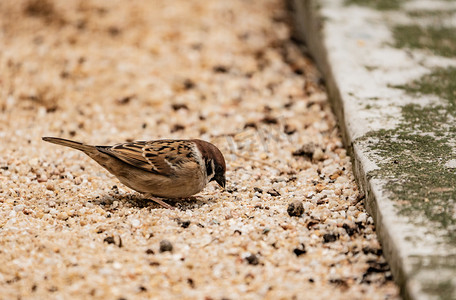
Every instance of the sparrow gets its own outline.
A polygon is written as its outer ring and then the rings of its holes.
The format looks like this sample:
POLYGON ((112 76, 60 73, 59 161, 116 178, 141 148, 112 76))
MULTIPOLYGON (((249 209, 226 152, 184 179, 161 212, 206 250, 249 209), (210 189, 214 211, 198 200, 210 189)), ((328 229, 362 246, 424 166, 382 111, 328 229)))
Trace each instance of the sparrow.
POLYGON ((216 146, 208 142, 199 139, 179 140, 166 139, 160 140, 127 142, 109 146, 94 146, 71 140, 54 137, 41 137, 44 141, 73 148, 82 151, 115 176, 126 186, 148 196, 157 203, 167 208, 175 209, 170 205, 164 202, 159 198, 187 198, 201 191, 209 182, 215 181, 224 189, 226 181, 225 177, 226 167, 224 156, 216 146))

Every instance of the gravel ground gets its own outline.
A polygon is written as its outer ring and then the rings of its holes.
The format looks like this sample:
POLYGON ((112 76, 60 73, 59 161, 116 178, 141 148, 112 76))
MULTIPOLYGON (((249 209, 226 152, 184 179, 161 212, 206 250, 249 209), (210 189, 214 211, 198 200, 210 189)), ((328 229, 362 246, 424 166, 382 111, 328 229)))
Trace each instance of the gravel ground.
POLYGON ((108 1, 93 1, 7 0, 0 2, 0 110, 0 295, 1 299, 65 299, 74 298, 133 299, 137 298, 178 299, 398 299, 398 291, 383 257, 372 220, 366 213, 357 187, 318 73, 310 60, 303 56, 292 40, 285 5, 280 1, 108 1), (192 200, 168 200, 180 210, 167 210, 125 187, 81 152, 41 142, 43 135, 60 136, 100 145, 140 139, 197 137, 215 143, 226 156, 228 186, 224 192, 212 183, 192 200))

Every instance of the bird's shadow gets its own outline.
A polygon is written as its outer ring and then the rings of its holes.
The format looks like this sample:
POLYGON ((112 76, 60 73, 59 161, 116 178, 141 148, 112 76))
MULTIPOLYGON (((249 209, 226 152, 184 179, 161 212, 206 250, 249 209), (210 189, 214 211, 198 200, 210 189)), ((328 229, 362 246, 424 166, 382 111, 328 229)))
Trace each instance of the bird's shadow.
MULTIPOLYGON (((93 198, 90 202, 97 205, 101 206, 105 211, 113 212, 117 210, 119 205, 114 202, 122 203, 124 207, 138 208, 141 209, 145 208, 156 209, 164 209, 164 207, 150 199, 147 196, 136 193, 123 193, 116 191, 110 192, 100 196, 93 198)), ((182 199, 162 199, 163 201, 180 210, 196 209, 207 203, 207 199, 201 197, 197 197, 193 196, 188 198, 182 199)))

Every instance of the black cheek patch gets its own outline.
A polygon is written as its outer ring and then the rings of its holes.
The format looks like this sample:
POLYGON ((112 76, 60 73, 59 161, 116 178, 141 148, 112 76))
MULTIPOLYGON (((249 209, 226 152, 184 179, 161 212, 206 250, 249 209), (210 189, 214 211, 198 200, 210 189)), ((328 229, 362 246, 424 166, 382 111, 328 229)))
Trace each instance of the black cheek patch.
POLYGON ((214 172, 213 168, 212 167, 211 161, 209 160, 207 160, 206 163, 206 172, 208 177, 212 175, 214 172))

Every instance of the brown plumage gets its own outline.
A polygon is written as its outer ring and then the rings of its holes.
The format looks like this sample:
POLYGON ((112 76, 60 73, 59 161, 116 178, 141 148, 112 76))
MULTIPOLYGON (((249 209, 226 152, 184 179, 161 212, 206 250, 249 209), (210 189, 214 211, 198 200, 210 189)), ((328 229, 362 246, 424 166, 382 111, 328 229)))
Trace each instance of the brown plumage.
MULTIPOLYGON (((218 148, 212 144, 198 139, 184 140, 166 140, 140 141, 117 144, 113 146, 93 146, 70 140, 52 137, 43 137, 44 141, 74 148, 82 151, 118 178, 120 182, 137 191, 151 196, 165 198, 186 198, 199 192, 211 181, 216 181, 220 186, 225 187, 225 175, 226 167, 224 157, 218 148)), ((168 208, 171 207, 162 200, 155 198, 153 200, 168 208)))

